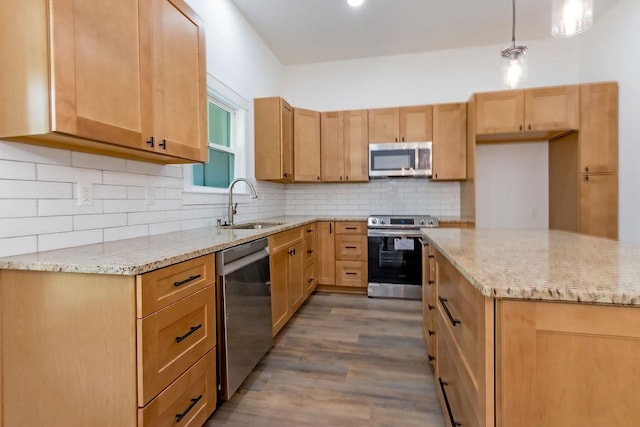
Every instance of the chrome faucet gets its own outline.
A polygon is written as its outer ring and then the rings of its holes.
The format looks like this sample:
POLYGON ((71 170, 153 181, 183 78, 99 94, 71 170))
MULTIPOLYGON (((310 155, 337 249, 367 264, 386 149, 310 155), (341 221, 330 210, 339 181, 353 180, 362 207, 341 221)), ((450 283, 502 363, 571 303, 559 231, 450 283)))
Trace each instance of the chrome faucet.
POLYGON ((257 191, 251 182, 244 178, 237 178, 232 181, 229 187, 228 216, 228 225, 234 225, 234 216, 237 212, 237 203, 233 204, 233 187, 237 182, 242 181, 246 183, 250 190, 251 195, 251 199, 257 199, 258 197, 257 191))

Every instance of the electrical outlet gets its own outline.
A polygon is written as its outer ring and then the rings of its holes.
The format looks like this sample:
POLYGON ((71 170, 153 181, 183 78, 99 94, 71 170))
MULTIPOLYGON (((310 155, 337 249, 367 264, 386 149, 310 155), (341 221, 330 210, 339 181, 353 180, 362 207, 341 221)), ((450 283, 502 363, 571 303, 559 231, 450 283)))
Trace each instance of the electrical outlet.
POLYGON ((92 184, 90 183, 77 183, 77 193, 78 205, 83 206, 93 205, 92 184))

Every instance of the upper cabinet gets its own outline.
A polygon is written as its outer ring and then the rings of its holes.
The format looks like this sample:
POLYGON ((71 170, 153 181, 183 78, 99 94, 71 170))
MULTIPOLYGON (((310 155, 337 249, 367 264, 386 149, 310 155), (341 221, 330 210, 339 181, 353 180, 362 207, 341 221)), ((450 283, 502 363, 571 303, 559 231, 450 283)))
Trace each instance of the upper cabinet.
POLYGON ((618 167, 618 87, 616 83, 601 83, 580 85, 580 143, 579 147, 580 155, 580 172, 584 174, 603 173, 617 173, 618 167))
POLYGON ((315 111, 298 108, 294 108, 294 135, 293 139, 294 147, 294 181, 303 182, 309 182, 320 181, 320 113, 315 111))
POLYGON ((0 21, 7 39, 0 40, 0 60, 4 65, 0 82, 0 138, 40 144, 55 147, 163 162, 207 161, 206 126, 206 83, 204 35, 199 17, 181 0, 144 1, 120 0, 100 4, 85 0, 57 0, 53 2, 4 2, 0 8, 0 21))
POLYGON ((433 180, 463 180, 467 178, 467 103, 454 103, 450 104, 433 105, 433 180))
POLYGON ((283 99, 279 97, 272 97, 268 98, 258 98, 254 100, 255 166, 255 177, 259 180, 267 180, 289 182, 293 179, 293 108, 283 99))
POLYGON ((485 141, 530 140, 548 139, 579 128, 579 87, 574 85, 554 87, 481 93, 475 95, 476 126, 477 142, 485 141))
POLYGON ((369 143, 406 142, 420 142, 432 140, 432 106, 428 105, 418 106, 396 108, 370 109, 368 115, 369 139, 369 143))
POLYGON ((368 181, 368 110, 349 111, 329 112, 321 114, 321 181, 326 182, 349 182, 368 181))

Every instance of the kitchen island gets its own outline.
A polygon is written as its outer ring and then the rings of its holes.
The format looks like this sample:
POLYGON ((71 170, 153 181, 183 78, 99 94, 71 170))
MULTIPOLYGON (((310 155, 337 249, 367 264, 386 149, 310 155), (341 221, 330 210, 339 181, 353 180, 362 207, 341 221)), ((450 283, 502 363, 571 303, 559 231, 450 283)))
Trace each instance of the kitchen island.
POLYGON ((444 413, 451 425, 506 426, 565 426, 640 425, 637 385, 640 381, 640 309, 640 248, 615 241, 559 231, 423 229, 429 249, 423 252, 430 266, 425 281, 429 296, 425 299, 425 334, 444 413))

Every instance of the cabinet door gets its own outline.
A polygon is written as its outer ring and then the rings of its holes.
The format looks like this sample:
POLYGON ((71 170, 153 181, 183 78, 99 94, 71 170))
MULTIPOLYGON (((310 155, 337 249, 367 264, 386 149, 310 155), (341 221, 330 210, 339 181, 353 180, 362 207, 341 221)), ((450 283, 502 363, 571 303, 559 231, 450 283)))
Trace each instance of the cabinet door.
POLYGON ((582 177, 580 205, 580 232, 589 235, 614 239, 618 239, 618 176, 613 174, 605 174, 601 175, 586 175, 582 177))
POLYGON ((368 130, 368 115, 367 110, 344 111, 344 172, 346 180, 352 182, 361 182, 369 180, 368 149, 368 143, 369 139, 368 130))
POLYGON ((153 96, 155 145, 158 152, 196 161, 208 161, 208 150, 207 146, 205 44, 203 26, 199 18, 183 0, 153 0, 153 96))
POLYGON ((435 105, 433 108, 433 180, 462 180, 466 179, 466 167, 467 137, 466 128, 467 110, 466 103, 456 103, 450 104, 435 105))
POLYGON ((294 181, 305 182, 314 182, 320 180, 320 112, 296 108, 294 108, 294 137, 293 135, 294 152, 294 181))
POLYGON ((344 151, 343 112, 327 112, 321 114, 321 180, 324 182, 338 182, 343 181, 345 177, 344 164, 344 151))
POLYGON ((293 133, 294 135, 293 126, 294 121, 293 112, 293 108, 288 103, 281 99, 281 161, 281 178, 287 181, 291 181, 293 177, 294 162, 293 158, 294 154, 293 133))
POLYGON ((255 179, 289 182, 293 177, 293 109, 286 101, 279 97, 271 97, 267 98, 255 98, 254 103, 254 137, 255 168, 255 179))
POLYGON ((426 105, 427 106, 404 107, 399 109, 400 137, 400 142, 418 142, 431 141, 433 136, 433 121, 432 106, 426 105))
POLYGON ((571 86, 566 86, 532 89, 525 90, 525 131, 552 130, 564 130, 577 129, 579 125, 579 88, 576 84, 571 86))
POLYGON ((146 139, 152 135, 151 90, 150 86, 152 65, 147 54, 151 48, 150 11, 143 6, 139 9, 137 0, 122 0, 103 2, 61 0, 50 3, 52 56, 51 77, 53 84, 51 130, 62 133, 134 148, 142 148, 146 139))
POLYGON ((524 92, 521 90, 511 90, 509 91, 503 91, 477 94, 475 97, 476 107, 476 134, 517 133, 523 131, 524 109, 524 92))
POLYGON ((289 264, 289 256, 288 249, 284 249, 270 254, 271 301, 273 336, 282 328, 289 318, 291 314, 290 309, 288 285, 289 276, 288 272, 289 264))
POLYGON ((618 165, 618 87, 616 83, 582 85, 580 89, 580 102, 581 106, 579 154, 580 158, 580 171, 587 173, 617 173, 618 165))
POLYGON ((385 108, 383 109, 372 109, 368 110, 368 131, 369 143, 374 143, 399 142, 399 108, 385 108))
POLYGON ((335 285, 335 230, 333 222, 321 221, 317 223, 317 238, 316 242, 317 248, 317 259, 316 257, 318 284, 329 285, 335 285))
POLYGON ((291 309, 291 315, 301 306, 304 301, 305 295, 305 289, 303 280, 304 274, 303 266, 305 245, 304 242, 299 242, 290 249, 288 270, 289 274, 289 286, 291 309))

